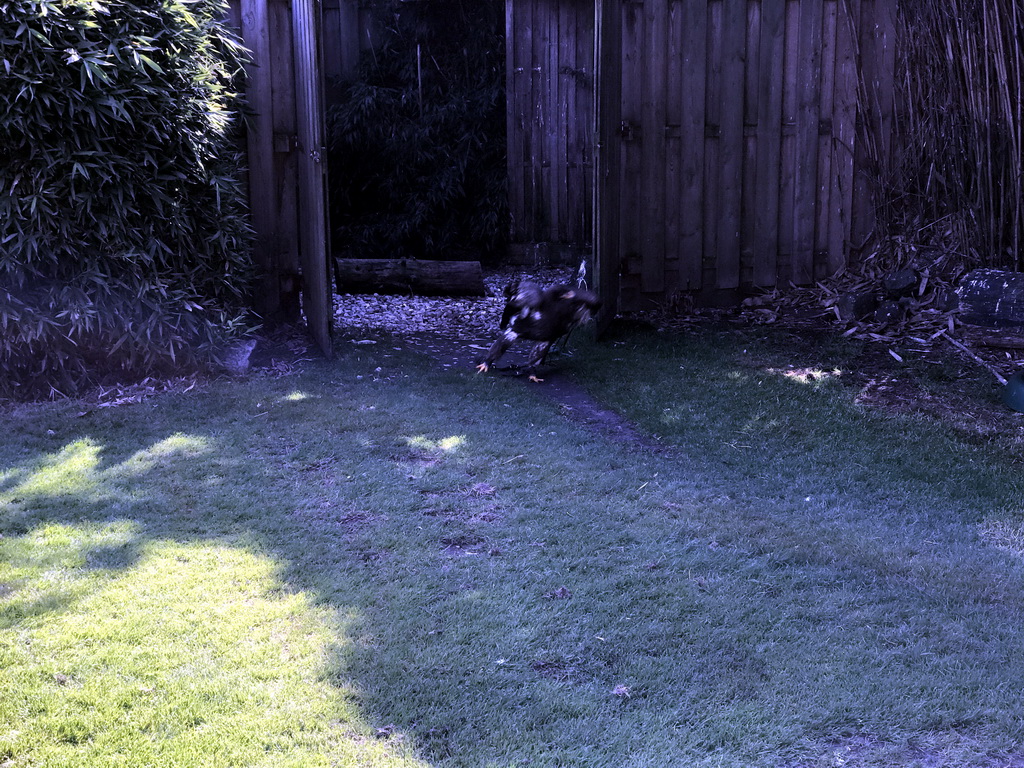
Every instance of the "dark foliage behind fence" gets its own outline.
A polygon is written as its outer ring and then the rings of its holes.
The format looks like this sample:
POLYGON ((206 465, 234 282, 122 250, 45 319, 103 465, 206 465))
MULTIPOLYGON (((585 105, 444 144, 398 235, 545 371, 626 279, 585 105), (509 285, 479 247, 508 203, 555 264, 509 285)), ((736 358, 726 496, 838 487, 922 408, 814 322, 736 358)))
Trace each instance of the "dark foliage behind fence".
POLYGON ((335 250, 349 257, 484 258, 494 254, 507 236, 505 145, 504 45, 501 30, 504 4, 498 0, 426 0, 416 3, 380 0, 372 5, 373 46, 363 54, 357 77, 333 85, 328 96, 328 137, 330 153, 330 204, 335 250))
POLYGON ((221 24, 224 8, 220 0, 110 0, 106 1, 0 0, 0 372, 0 394, 35 393, 42 387, 65 392, 110 373, 141 372, 210 360, 222 344, 243 331, 250 259, 236 138, 237 102, 235 82, 243 52, 221 24))

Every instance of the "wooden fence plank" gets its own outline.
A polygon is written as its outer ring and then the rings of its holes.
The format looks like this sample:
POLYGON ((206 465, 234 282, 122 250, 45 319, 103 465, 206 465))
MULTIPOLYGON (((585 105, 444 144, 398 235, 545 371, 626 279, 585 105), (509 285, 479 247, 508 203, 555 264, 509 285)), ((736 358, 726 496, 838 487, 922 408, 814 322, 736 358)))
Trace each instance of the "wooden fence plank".
POLYGON ((861 101, 864 109, 858 139, 855 163, 855 185, 851 229, 851 238, 854 249, 859 249, 866 245, 875 227, 875 191, 873 186, 878 170, 877 166, 891 151, 891 145, 894 105, 893 94, 895 66, 895 26, 896 0, 862 0, 859 22, 859 32, 861 101))
POLYGON ((280 282, 286 293, 298 293, 298 280, 301 270, 299 255, 298 172, 294 141, 298 134, 294 51, 290 43, 293 39, 292 8, 288 0, 270 0, 268 11, 268 24, 272 43, 269 61, 273 98, 274 172, 274 204, 277 210, 273 245, 280 282))
POLYGON ((747 0, 743 112, 744 146, 742 177, 742 206, 741 210, 739 284, 743 289, 750 289, 754 284, 754 266, 756 259, 755 212, 762 203, 763 190, 758 188, 757 181, 758 158, 760 138, 759 125, 761 94, 760 70, 761 64, 761 26, 762 0, 747 0))
POLYGON ((523 152, 526 129, 522 116, 523 68, 520 44, 524 26, 521 22, 521 0, 505 0, 505 46, 506 125, 506 156, 508 200, 510 212, 510 237, 514 242, 522 239, 522 226, 521 215, 524 205, 523 170, 526 164, 523 152))
POLYGON ((619 207, 621 244, 620 251, 623 261, 622 270, 625 275, 633 275, 639 271, 634 262, 641 246, 641 233, 640 220, 642 213, 637 210, 637 203, 640 199, 641 175, 640 137, 641 125, 641 97, 643 78, 644 24, 642 5, 631 0, 624 0, 621 5, 622 18, 620 27, 622 36, 621 143, 622 173, 619 207))
POLYGON ((572 136, 576 119, 576 102, 575 98, 576 84, 575 68, 576 62, 576 39, 578 31, 575 2, 564 2, 559 5, 559 55, 557 75, 560 89, 559 106, 560 121, 558 155, 554 160, 558 162, 559 204, 559 219, 558 242, 571 242, 574 225, 571 201, 574 195, 571 184, 571 158, 572 136))
POLYGON ((544 45, 537 24, 543 20, 540 0, 528 0, 529 23, 530 33, 526 39, 529 46, 524 64, 525 68, 524 121, 527 127, 528 142, 524 168, 524 187, 526 206, 524 224, 532 240, 540 241, 544 239, 543 220, 537 215, 540 207, 539 197, 544 193, 541 184, 541 167, 544 156, 544 138, 542 118, 542 64, 537 59, 538 50, 544 45))
POLYGON ((537 121, 538 111, 536 106, 537 90, 539 79, 536 69, 538 65, 535 59, 534 21, 539 0, 524 0, 524 17, 520 26, 523 74, 518 86, 523 89, 523 109, 524 164, 520 171, 523 175, 524 205, 521 214, 523 232, 528 239, 539 239, 538 224, 536 214, 537 205, 539 166, 541 159, 540 147, 542 139, 537 121))
POLYGON ((541 25, 543 31, 542 46, 539 51, 541 94, 540 102, 541 108, 540 120, 543 127, 543 152, 541 161, 542 191, 538 213, 544 223, 541 230, 545 242, 556 242, 559 225, 559 204, 556 161, 558 146, 559 79, 558 75, 559 29, 557 6, 546 5, 543 9, 544 20, 541 25))
POLYGON ((353 77, 357 72, 362 52, 369 45, 369 39, 362 33, 364 26, 369 25, 368 14, 361 11, 359 0, 340 0, 339 11, 339 21, 341 57, 341 77, 346 78, 353 77))
POLYGON ((721 143, 722 115, 723 0, 714 0, 708 3, 706 61, 705 118, 704 189, 705 196, 702 225, 703 234, 704 274, 702 282, 708 288, 719 287, 718 273, 720 266, 720 240, 721 230, 719 224, 723 202, 721 165, 722 155, 721 143))
POLYGON ((645 49, 651 52, 658 51, 662 55, 646 55, 643 62, 643 83, 641 99, 641 173, 643 180, 640 191, 641 219, 641 292, 658 293, 664 290, 665 272, 665 158, 666 90, 665 86, 667 41, 667 0, 645 0, 643 7, 644 39, 645 49))
POLYGON ((620 248, 621 174, 621 156, 622 142, 619 130, 622 114, 622 12, 620 0, 594 0, 595 43, 594 72, 594 131, 597 137, 594 156, 595 204, 594 224, 595 286, 602 301, 602 308, 595 320, 600 333, 606 330, 619 308, 620 289, 619 278, 622 261, 620 248))
POLYGON ((324 61, 323 76, 329 79, 337 79, 342 77, 343 73, 342 55, 344 51, 342 27, 341 0, 324 0, 322 7, 322 13, 323 57, 324 61))
POLYGON ((506 31, 507 135, 508 200, 510 209, 510 227, 509 236, 511 241, 522 241, 524 229, 525 194, 525 172, 528 155, 525 150, 529 129, 523 113, 523 102, 527 92, 528 70, 523 58, 523 38, 528 32, 528 26, 525 22, 524 0, 506 0, 506 31))
POLYGON ((683 61, 677 87, 680 92, 681 119, 679 148, 681 152, 679 203, 680 207, 679 286, 688 290, 699 290, 704 284, 704 264, 707 254, 704 241, 705 181, 706 112, 708 3, 701 0, 681 0, 677 5, 682 31, 683 61))
POLYGON ((757 125, 759 116, 759 103, 761 94, 759 74, 761 59, 760 49, 761 43, 761 18, 763 10, 763 0, 746 0, 746 15, 744 27, 746 35, 744 63, 745 61, 743 92, 744 124, 749 127, 757 125))
POLYGON ((757 203, 752 213, 754 234, 753 285, 761 287, 775 286, 778 282, 779 222, 780 190, 781 185, 782 99, 784 73, 786 0, 762 0, 758 77, 759 95, 757 125, 757 146, 756 171, 757 203))
POLYGON ((724 289, 738 287, 740 274, 740 250, 744 141, 743 100, 736 97, 744 91, 744 59, 746 43, 746 25, 747 13, 746 0, 723 0, 720 85, 721 111, 720 167, 721 181, 720 206, 717 213, 718 239, 717 288, 724 289))
POLYGON ((798 157, 797 152, 798 101, 797 74, 800 61, 799 42, 800 0, 787 0, 785 10, 782 103, 782 117, 780 141, 780 178, 779 182, 780 198, 778 224, 777 284, 785 286, 795 282, 796 227, 794 219, 796 198, 798 157))
POLYGON ((324 141, 323 126, 323 85, 321 51, 320 7, 319 0, 293 0, 292 21, 295 73, 296 110, 298 143, 297 162, 298 210, 302 211, 298 226, 300 250, 302 304, 307 328, 323 354, 330 358, 333 350, 331 337, 333 288, 328 257, 326 211, 326 170, 323 160, 324 141))
POLYGON ((682 81, 684 66, 684 48, 683 10, 681 0, 669 0, 667 7, 666 29, 667 33, 667 56, 665 78, 665 151, 664 254, 666 274, 671 271, 672 279, 666 281, 664 291, 670 295, 687 288, 680 272, 680 243, 682 236, 681 167, 683 151, 681 142, 683 117, 682 98, 682 81))
POLYGON ((322 33, 324 68, 323 74, 326 79, 347 79, 353 77, 357 71, 361 51, 367 46, 366 29, 369 19, 360 17, 359 0, 324 0, 322 10, 322 33))
POLYGON ((829 233, 828 254, 828 270, 831 275, 846 266, 852 249, 851 238, 854 179, 854 161, 856 138, 856 121, 858 102, 858 80, 856 46, 857 20, 860 9, 860 0, 840 0, 837 27, 836 62, 836 88, 833 110, 833 167, 829 233))
POLYGON ((548 239, 548 218, 544 213, 547 204, 545 180, 547 175, 545 166, 547 139, 547 127, 544 120, 549 91, 547 79, 547 59, 549 40, 549 31, 547 22, 549 6, 537 0, 532 3, 533 19, 533 30, 531 60, 531 120, 535 133, 531 162, 528 191, 531 207, 528 223, 530 231, 534 232, 538 240, 544 241, 548 239))
POLYGON ((854 162, 854 186, 851 231, 851 240, 855 250, 866 244, 874 228, 875 218, 874 202, 875 198, 872 182, 872 167, 877 159, 877 138, 875 128, 876 111, 872 102, 874 94, 872 86, 877 65, 877 54, 874 43, 876 0, 861 0, 856 41, 859 64, 859 127, 854 162))
POLYGON ((593 242, 593 146, 595 139, 594 107, 595 101, 595 47, 594 4, 593 0, 576 0, 575 65, 575 88, 573 92, 574 118, 571 122, 572 138, 570 145, 570 164, 569 187, 571 192, 570 210, 574 220, 574 227, 570 235, 570 242, 583 245, 585 250, 591 247, 593 242))
POLYGON ((829 269, 830 226, 832 221, 831 209, 833 204, 831 197, 833 186, 833 133, 837 32, 837 0, 822 0, 822 21, 818 80, 819 92, 817 146, 817 168, 816 191, 813 201, 815 207, 813 280, 822 280, 832 273, 829 269))
POLYGON ((247 101, 252 114, 247 124, 247 146, 250 187, 250 199, 255 237, 253 253, 259 272, 261 285, 257 291, 258 311, 265 316, 273 316, 279 308, 276 273, 273 269, 273 256, 272 241, 275 212, 273 190, 271 183, 273 168, 273 123, 272 106, 273 100, 269 61, 270 47, 266 0, 242 0, 240 8, 242 35, 251 53, 246 68, 247 101))
POLYGON ((819 122, 819 79, 821 74, 822 2, 803 2, 799 8, 799 40, 795 87, 797 95, 796 155, 797 163, 793 219, 794 227, 793 280, 798 284, 810 284, 814 279, 815 211, 815 198, 818 190, 817 153, 819 122))

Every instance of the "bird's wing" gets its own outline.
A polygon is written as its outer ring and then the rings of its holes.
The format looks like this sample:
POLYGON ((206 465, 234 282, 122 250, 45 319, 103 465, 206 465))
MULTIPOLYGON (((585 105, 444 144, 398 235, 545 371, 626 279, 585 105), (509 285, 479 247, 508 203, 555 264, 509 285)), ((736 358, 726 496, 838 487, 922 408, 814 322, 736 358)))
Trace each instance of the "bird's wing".
POLYGON ((534 283, 527 281, 520 281, 506 287, 505 291, 507 298, 500 325, 501 330, 505 328, 518 317, 524 317, 537 310, 541 303, 543 294, 541 287, 534 283))

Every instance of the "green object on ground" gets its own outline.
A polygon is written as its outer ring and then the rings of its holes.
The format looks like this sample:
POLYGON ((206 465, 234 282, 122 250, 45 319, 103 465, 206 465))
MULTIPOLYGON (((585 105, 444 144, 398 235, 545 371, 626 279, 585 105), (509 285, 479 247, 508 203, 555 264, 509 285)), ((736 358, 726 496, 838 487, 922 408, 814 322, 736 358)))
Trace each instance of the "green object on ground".
POLYGON ((1011 376, 1004 387, 1003 392, 1003 402, 1010 408, 1018 412, 1024 412, 1024 371, 1019 371, 1011 376))

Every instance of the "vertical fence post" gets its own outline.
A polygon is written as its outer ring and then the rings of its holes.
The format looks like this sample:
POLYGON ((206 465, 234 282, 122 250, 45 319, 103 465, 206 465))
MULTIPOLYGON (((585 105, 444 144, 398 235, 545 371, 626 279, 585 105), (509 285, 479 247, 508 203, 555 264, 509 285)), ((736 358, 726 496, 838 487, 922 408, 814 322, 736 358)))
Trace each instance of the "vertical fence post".
POLYGON ((323 353, 328 356, 333 354, 330 331, 333 318, 332 303, 333 292, 330 277, 327 243, 326 198, 326 173, 323 120, 323 88, 319 41, 319 0, 292 0, 298 136, 299 229, 303 303, 308 329, 323 353))
POLYGON ((605 331, 616 313, 618 305, 618 276, 620 264, 619 237, 621 150, 621 0, 595 0, 595 126, 594 241, 596 289, 604 305, 596 318, 598 333, 605 331))

